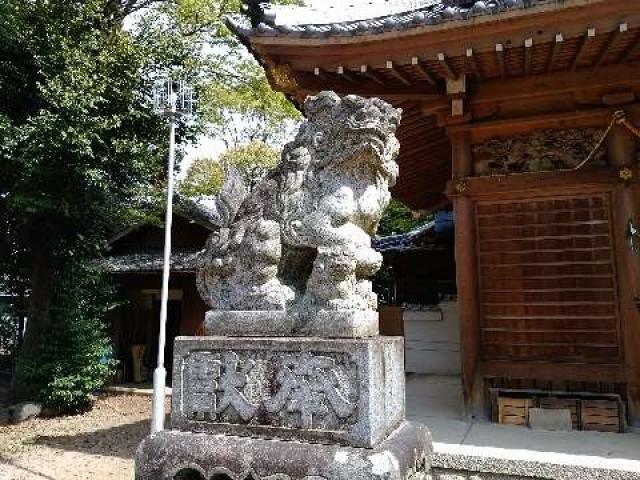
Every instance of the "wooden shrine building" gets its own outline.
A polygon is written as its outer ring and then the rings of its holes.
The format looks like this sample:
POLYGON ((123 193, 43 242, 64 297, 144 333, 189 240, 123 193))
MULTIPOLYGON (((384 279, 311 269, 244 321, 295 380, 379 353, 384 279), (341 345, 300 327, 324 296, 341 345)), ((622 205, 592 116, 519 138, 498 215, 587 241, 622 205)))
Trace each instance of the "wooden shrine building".
POLYGON ((393 194, 415 210, 432 210, 452 202, 455 216, 455 250, 461 331, 463 386, 469 413, 486 416, 493 387, 618 393, 626 404, 628 421, 640 425, 640 244, 634 233, 639 229, 638 136, 632 125, 640 124, 640 2, 631 0, 309 0, 305 6, 279 6, 251 1, 246 16, 229 19, 229 25, 264 66, 272 85, 299 105, 307 95, 329 88, 341 94, 378 96, 405 110, 401 127, 400 177, 393 194))

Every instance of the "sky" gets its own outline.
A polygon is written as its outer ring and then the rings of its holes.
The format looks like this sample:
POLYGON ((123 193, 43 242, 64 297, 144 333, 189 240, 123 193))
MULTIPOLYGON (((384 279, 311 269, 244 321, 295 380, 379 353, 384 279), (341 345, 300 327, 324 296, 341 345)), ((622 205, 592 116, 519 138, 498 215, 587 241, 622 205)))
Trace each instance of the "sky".
MULTIPOLYGON (((197 143, 184 146, 185 155, 181 163, 180 171, 177 176, 179 180, 184 178, 189 168, 195 159, 203 157, 214 158, 219 156, 226 148, 223 141, 212 136, 200 136, 197 143)), ((131 29, 145 13, 144 9, 128 16, 125 20, 124 27, 126 30, 131 29)))
POLYGON ((188 145, 185 149, 185 156, 182 162, 180 172, 178 175, 178 179, 183 179, 186 175, 187 170, 196 158, 207 157, 207 158, 218 157, 226 148, 225 144, 221 140, 208 136, 203 136, 199 138, 198 144, 188 145))

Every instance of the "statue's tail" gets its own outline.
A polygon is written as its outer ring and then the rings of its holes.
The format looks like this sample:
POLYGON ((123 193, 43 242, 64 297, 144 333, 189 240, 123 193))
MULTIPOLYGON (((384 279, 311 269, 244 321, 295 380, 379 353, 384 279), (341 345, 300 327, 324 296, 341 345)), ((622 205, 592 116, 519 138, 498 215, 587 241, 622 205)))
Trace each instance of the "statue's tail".
POLYGON ((242 204, 248 195, 249 191, 241 175, 235 167, 231 167, 226 171, 225 180, 220 193, 217 196, 215 202, 216 209, 219 215, 221 227, 227 227, 232 224, 242 204))
POLYGON ((231 249, 238 248, 237 233, 233 227, 237 220, 238 213, 249 192, 240 173, 233 166, 226 171, 225 181, 219 194, 214 198, 210 208, 210 213, 213 221, 218 227, 210 236, 204 248, 200 253, 198 259, 199 267, 196 284, 200 294, 210 306, 214 306, 213 298, 221 293, 211 289, 219 288, 220 279, 229 274, 230 266, 225 264, 226 253, 231 249))

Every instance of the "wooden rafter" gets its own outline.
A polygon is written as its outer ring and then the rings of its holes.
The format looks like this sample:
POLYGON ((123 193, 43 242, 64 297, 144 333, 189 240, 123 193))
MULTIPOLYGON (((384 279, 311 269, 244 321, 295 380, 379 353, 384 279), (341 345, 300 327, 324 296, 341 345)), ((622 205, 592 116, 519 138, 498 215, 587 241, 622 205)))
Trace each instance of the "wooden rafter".
POLYGON ((403 122, 407 122, 404 127, 400 129, 399 133, 399 137, 404 138, 419 134, 423 136, 425 131, 433 129, 436 125, 419 119, 411 121, 403 118, 403 122))
POLYGON ((640 33, 638 33, 630 44, 622 53, 618 60, 618 62, 623 62, 627 60, 639 47, 640 49, 640 33))
POLYGON ((621 23, 616 31, 611 33, 608 38, 599 55, 595 63, 595 66, 598 67, 602 65, 609 54, 615 47, 624 37, 628 30, 628 25, 625 23, 621 23))
POLYGON ((547 71, 548 73, 552 72, 557 58, 561 51, 564 39, 562 33, 555 34, 555 41, 553 45, 552 50, 547 67, 547 71))
POLYGON ((632 64, 608 65, 594 72, 588 70, 580 71, 578 75, 574 72, 556 72, 514 82, 507 80, 501 80, 485 83, 475 87, 469 99, 470 104, 474 105, 478 104, 510 101, 517 102, 532 98, 540 98, 544 96, 558 96, 574 94, 578 91, 586 92, 590 91, 601 92, 616 89, 621 85, 634 88, 640 88, 640 78, 637 74, 638 63, 632 64))
POLYGON ((339 66, 337 69, 337 73, 344 79, 350 83, 355 85, 360 83, 355 77, 351 75, 351 73, 346 70, 343 66, 339 66))
POLYGON ((367 65, 361 65, 360 70, 360 74, 380 85, 382 86, 386 86, 384 79, 383 79, 374 71, 367 65))
POLYGON ((452 78, 456 78, 457 74, 449 58, 443 53, 439 53, 437 56, 438 60, 444 69, 447 75, 447 77, 452 78))
POLYGON ((386 67, 388 72, 402 83, 407 86, 412 86, 413 82, 404 76, 398 69, 394 67, 393 62, 389 60, 389 61, 386 62, 386 67))
POLYGON ((576 70, 578 66, 592 42, 595 40, 596 32, 595 28, 592 27, 587 30, 582 40, 575 56, 572 63, 572 70, 576 70))
POLYGON ((498 64, 501 78, 505 78, 506 74, 506 67, 505 63, 504 46, 499 43, 495 45, 495 49, 496 57, 498 64))
POLYGON ((431 72, 429 71, 427 66, 421 62, 420 63, 419 57, 412 57, 411 68, 424 78, 428 82, 432 85, 436 87, 436 80, 431 72))
POLYGON ((318 67, 314 67, 314 75, 318 78, 322 80, 323 82, 327 83, 331 82, 330 77, 328 73, 322 69, 318 67))
POLYGON ((533 52, 532 53, 533 43, 533 38, 527 38, 524 43, 525 54, 524 67, 524 76, 527 77, 530 75, 531 71, 532 58, 533 52))
POLYGON ((475 56, 472 48, 466 48, 466 61, 471 70, 478 80, 479 82, 483 82, 483 76, 482 71, 475 56))

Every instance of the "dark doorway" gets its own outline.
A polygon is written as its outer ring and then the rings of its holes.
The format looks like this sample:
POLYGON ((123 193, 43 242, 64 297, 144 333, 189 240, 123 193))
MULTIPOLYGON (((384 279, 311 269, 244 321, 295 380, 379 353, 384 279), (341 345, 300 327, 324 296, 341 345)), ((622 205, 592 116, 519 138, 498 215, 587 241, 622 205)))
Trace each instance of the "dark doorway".
MULTIPOLYGON (((165 367, 167 371, 167 385, 171 385, 172 378, 174 341, 179 334, 180 330, 182 304, 181 300, 168 300, 167 314, 166 337, 165 360, 165 367)), ((159 327, 160 311, 161 302, 158 300, 154 300, 153 305, 153 312, 152 333, 151 342, 148 359, 148 368, 152 373, 157 364, 159 327)))

